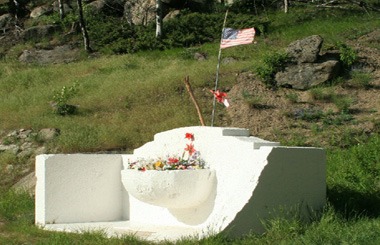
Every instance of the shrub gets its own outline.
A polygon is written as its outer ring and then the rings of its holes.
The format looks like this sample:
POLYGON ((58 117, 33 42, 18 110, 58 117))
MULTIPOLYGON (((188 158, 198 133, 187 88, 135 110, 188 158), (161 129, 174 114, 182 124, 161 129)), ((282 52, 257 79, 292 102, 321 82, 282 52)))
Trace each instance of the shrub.
POLYGON ((53 97, 53 105, 54 111, 56 114, 63 115, 71 115, 76 113, 77 107, 73 105, 68 104, 68 100, 74 96, 77 92, 77 83, 74 83, 73 85, 69 87, 63 86, 61 90, 60 91, 56 91, 54 96, 53 97))
POLYGON ((289 60, 287 53, 283 52, 277 52, 264 56, 263 63, 263 65, 259 66, 256 68, 256 72, 258 75, 263 81, 263 82, 269 86, 276 86, 276 83, 274 77, 276 73, 284 69, 286 64, 289 60))
MULTIPOLYGON (((180 15, 175 18, 170 19, 164 23, 162 40, 155 38, 155 23, 150 23, 146 26, 128 24, 124 19, 106 15, 99 13, 86 16, 87 27, 93 49, 112 54, 133 53, 142 50, 159 50, 180 47, 190 47, 199 45, 205 43, 219 41, 221 35, 224 13, 191 13, 187 11, 183 11, 180 15)), ((268 22, 254 18, 250 15, 239 14, 231 14, 228 19, 228 26, 237 29, 252 27, 256 27, 257 34, 265 31, 267 27, 268 22)))
POLYGON ((343 43, 338 43, 338 46, 340 54, 340 60, 346 68, 351 68, 354 62, 358 60, 358 56, 356 51, 347 45, 343 43))

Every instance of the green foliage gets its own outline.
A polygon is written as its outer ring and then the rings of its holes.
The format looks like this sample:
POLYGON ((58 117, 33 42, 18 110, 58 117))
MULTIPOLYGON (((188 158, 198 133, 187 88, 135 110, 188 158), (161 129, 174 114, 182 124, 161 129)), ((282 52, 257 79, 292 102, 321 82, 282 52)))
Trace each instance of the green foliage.
POLYGON ((292 103, 297 103, 299 99, 298 94, 294 93, 288 93, 290 94, 286 94, 286 98, 292 103))
POLYGON ((278 9, 279 6, 276 0, 258 0, 254 1, 250 0, 237 0, 239 1, 234 1, 234 2, 231 7, 231 11, 238 13, 242 13, 257 14, 270 9, 275 10, 273 9, 278 9))
POLYGON ((273 87, 277 85, 276 84, 274 77, 276 73, 284 69, 286 64, 289 60, 287 53, 283 52, 275 52, 268 55, 264 56, 263 60, 263 64, 260 66, 256 67, 256 70, 255 70, 258 75, 263 81, 266 84, 273 87))
MULTIPOLYGON (((125 19, 99 14, 90 13, 86 18, 88 31, 93 48, 105 53, 114 54, 132 53, 143 50, 161 50, 179 47, 183 48, 196 46, 201 44, 219 41, 224 17, 224 13, 200 13, 196 12, 192 13, 184 11, 178 16, 164 22, 163 36, 160 40, 155 37, 155 23, 150 23, 146 26, 136 25, 129 25, 125 19)), ((251 27, 256 27, 258 34, 265 31, 267 27, 267 22, 261 20, 248 15, 244 15, 230 14, 228 21, 229 26, 237 29, 251 27)))
POLYGON ((71 86, 68 87, 64 85, 60 91, 55 91, 55 93, 53 97, 53 102, 54 104, 52 105, 56 114, 62 115, 62 116, 75 114, 76 110, 77 112, 77 106, 68 104, 69 99, 70 99, 76 95, 77 91, 77 83, 75 83, 71 86))
POLYGON ((312 89, 311 88, 310 93, 311 95, 314 100, 326 102, 330 103, 334 103, 335 105, 341 113, 348 113, 348 111, 350 107, 353 103, 354 102, 353 98, 348 95, 338 94, 337 94, 330 88, 317 87, 312 89))
POLYGON ((350 68, 358 59, 358 57, 357 53, 354 49, 347 45, 343 43, 338 43, 337 47, 338 46, 340 54, 340 60, 346 68, 350 68))
POLYGON ((350 107, 353 103, 354 101, 350 96, 346 95, 338 95, 334 96, 333 102, 338 109, 341 113, 348 113, 348 111, 350 107))
POLYGON ((372 74, 364 72, 356 71, 351 71, 350 74, 350 78, 352 78, 345 83, 344 82, 344 86, 351 88, 361 88, 368 89, 372 87, 371 84, 371 80, 372 82, 373 78, 372 74))
POLYGON ((315 87, 310 90, 311 97, 315 100, 326 102, 332 102, 334 99, 336 95, 334 91, 330 89, 328 89, 321 87, 315 87))
POLYGON ((177 18, 169 20, 164 24, 164 34, 165 36, 163 42, 169 47, 189 47, 195 45, 201 44, 207 42, 212 42, 220 38, 220 35, 222 27, 221 25, 223 22, 223 15, 219 14, 210 14, 194 13, 190 13, 185 15, 180 16, 177 18), (219 25, 214 23, 220 23, 219 25))

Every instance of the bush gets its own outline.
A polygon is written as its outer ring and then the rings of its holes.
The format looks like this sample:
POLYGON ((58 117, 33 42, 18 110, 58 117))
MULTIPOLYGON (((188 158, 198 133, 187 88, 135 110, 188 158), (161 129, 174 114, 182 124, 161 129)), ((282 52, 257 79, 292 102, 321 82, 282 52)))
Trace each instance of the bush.
MULTIPOLYGON (((96 50, 106 53, 114 54, 133 53, 142 50, 159 50, 180 47, 190 47, 199 45, 205 43, 219 41, 221 35, 224 13, 214 13, 210 14, 200 13, 192 13, 185 11, 175 18, 170 19, 164 23, 162 40, 155 38, 155 23, 151 23, 146 26, 129 25, 124 19, 100 14, 93 14, 86 16, 87 26, 92 46, 96 50)), ((268 23, 264 21, 252 17, 252 15, 236 14, 230 14, 228 20, 228 27, 239 29, 251 27, 256 27, 257 34, 265 32, 268 23)))
POLYGON ((69 87, 63 86, 61 90, 60 91, 56 91, 54 97, 53 95, 53 99, 54 105, 53 103, 54 111, 55 113, 61 115, 71 115, 76 113, 77 107, 73 105, 68 104, 68 100, 74 96, 77 92, 77 83, 73 83, 75 84, 69 87))
POLYGON ((290 60, 285 52, 276 52, 265 56, 263 60, 263 65, 259 66, 256 68, 256 72, 266 85, 274 87, 276 83, 274 78, 276 73, 284 69, 286 63, 290 60))
POLYGON ((358 56, 356 51, 347 45, 343 43, 338 43, 338 47, 340 52, 340 60, 346 68, 351 68, 354 62, 358 60, 358 56))

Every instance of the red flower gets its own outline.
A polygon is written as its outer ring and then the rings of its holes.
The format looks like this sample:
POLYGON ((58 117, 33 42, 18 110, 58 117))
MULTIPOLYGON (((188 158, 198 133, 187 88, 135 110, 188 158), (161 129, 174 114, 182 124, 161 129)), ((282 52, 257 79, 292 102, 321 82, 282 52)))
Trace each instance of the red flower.
POLYGON ((217 101, 224 104, 227 107, 229 107, 229 104, 227 98, 227 93, 221 92, 218 90, 215 91, 211 90, 209 91, 212 93, 213 93, 217 101))
POLYGON ((190 156, 196 151, 193 144, 186 144, 185 152, 186 151, 188 151, 190 156))
POLYGON ((171 164, 175 164, 179 162, 179 159, 177 158, 168 158, 168 163, 171 164))
POLYGON ((194 134, 190 133, 186 133, 185 136, 185 138, 190 140, 193 141, 194 141, 194 134))

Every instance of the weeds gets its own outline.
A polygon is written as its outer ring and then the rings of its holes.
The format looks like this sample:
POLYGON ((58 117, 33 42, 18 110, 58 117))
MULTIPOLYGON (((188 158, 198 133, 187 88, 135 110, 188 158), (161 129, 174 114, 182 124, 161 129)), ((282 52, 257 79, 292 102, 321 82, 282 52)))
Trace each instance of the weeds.
POLYGON ((326 89, 322 87, 315 87, 310 90, 311 97, 315 100, 326 102, 332 102, 335 96, 336 96, 334 91, 331 89, 326 89))
POLYGON ((345 86, 350 88, 363 89, 367 89, 371 88, 371 82, 373 78, 371 74, 369 73, 362 72, 356 71, 351 71, 350 74, 351 79, 347 81, 344 85, 345 86))
POLYGON ((294 104, 298 102, 299 98, 298 99, 298 94, 294 93, 288 93, 290 94, 286 94, 286 98, 292 103, 294 104))
POLYGON ((64 86, 62 88, 60 91, 56 91, 53 97, 53 103, 52 105, 56 114, 62 115, 62 116, 75 114, 77 110, 77 106, 69 104, 68 103, 69 99, 75 96, 77 92, 77 83, 72 84, 74 85, 68 87, 64 86))
POLYGON ((248 92, 249 91, 243 90, 242 92, 242 96, 244 101, 249 107, 254 108, 258 108, 262 107, 262 99, 261 97, 257 95, 253 95, 248 92))

